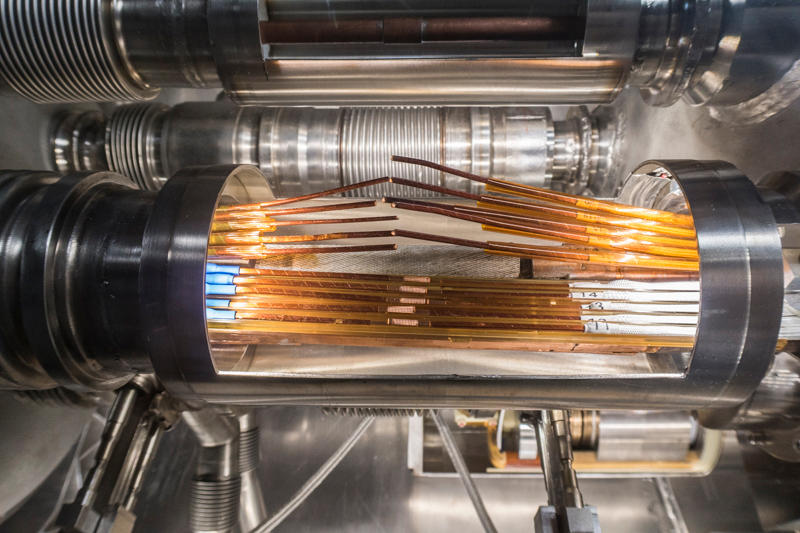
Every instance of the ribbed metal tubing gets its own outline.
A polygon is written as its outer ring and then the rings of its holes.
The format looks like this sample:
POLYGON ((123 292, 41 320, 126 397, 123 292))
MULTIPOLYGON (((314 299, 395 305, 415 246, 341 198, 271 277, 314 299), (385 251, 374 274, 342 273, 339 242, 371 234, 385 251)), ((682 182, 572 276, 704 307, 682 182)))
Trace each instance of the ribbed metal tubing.
POLYGON ((38 405, 44 407, 72 407, 83 408, 96 407, 99 401, 98 395, 90 392, 78 392, 62 387, 57 387, 52 389, 15 391, 14 395, 20 402, 38 405))
POLYGON ((254 469, 260 464, 259 449, 259 427, 254 428, 241 432, 239 439, 239 472, 246 472, 254 469))
POLYGON ((190 517, 190 527, 193 532, 223 532, 230 531, 236 525, 238 518, 240 487, 241 479, 238 477, 226 480, 217 480, 211 481, 193 480, 191 490, 190 517))
POLYGON ((111 15, 111 2, 100 0, 1 0, 0 5, 0 73, 10 86, 27 98, 38 103, 116 101, 139 101, 154 97, 159 92, 136 79, 116 48, 111 15))
MULTIPOLYGON (((340 152, 342 184, 346 185, 360 181, 366 177, 401 176, 432 184, 441 185, 441 173, 430 169, 391 162, 391 155, 407 155, 431 161, 444 161, 443 146, 443 108, 412 107, 408 108, 349 108, 344 110, 341 133, 340 152)), ((398 187, 387 183, 371 189, 368 194, 375 195, 398 194, 398 187)), ((408 191, 414 196, 437 196, 425 190, 408 191)), ((360 190, 355 194, 364 194, 360 190)))
POLYGON ((153 154, 154 146, 153 140, 149 134, 150 124, 161 117, 169 108, 160 104, 137 104, 128 106, 121 106, 112 115, 107 124, 106 137, 106 156, 110 167, 133 180, 140 188, 152 190, 160 188, 160 184, 152 177, 157 174, 152 167, 159 159, 153 154))
POLYGON ((363 407, 327 407, 322 410, 326 415, 345 416, 372 417, 394 417, 423 416, 425 409, 386 408, 363 407))

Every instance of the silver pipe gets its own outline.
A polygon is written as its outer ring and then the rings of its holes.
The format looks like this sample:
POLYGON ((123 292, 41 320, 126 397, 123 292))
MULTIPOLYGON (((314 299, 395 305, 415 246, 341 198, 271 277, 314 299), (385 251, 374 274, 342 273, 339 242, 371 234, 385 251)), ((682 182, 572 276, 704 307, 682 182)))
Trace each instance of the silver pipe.
POLYGON ((194 477, 192 481, 190 511, 190 524, 192 532, 231 532, 235 527, 238 519, 241 479, 239 472, 239 422, 232 416, 218 412, 209 407, 196 411, 184 411, 182 417, 198 439, 201 447, 196 463, 194 477))
POLYGON ((696 433, 696 426, 689 413, 677 411, 641 412, 601 411, 599 417, 597 443, 597 458, 602 461, 680 461, 685 459, 696 433))
POLYGON ((95 456, 95 461, 73 502, 61 506, 56 522, 62 530, 79 531, 114 530, 115 526, 131 527, 136 519, 133 510, 139 495, 144 478, 155 456, 161 437, 173 418, 173 413, 166 413, 170 408, 162 405, 164 418, 155 413, 155 406, 158 401, 160 386, 152 375, 138 375, 118 391, 109 411, 100 441, 95 456))
POLYGON ((696 104, 711 104, 720 113, 741 103, 760 104, 775 83, 780 83, 800 56, 800 7, 795 0, 675 2, 670 0, 587 0, 572 2, 505 0, 488 6, 462 2, 387 2, 376 0, 355 3, 248 0, 114 0, 8 0, 0 4, 0 76, 20 94, 36 102, 137 101, 155 97, 161 87, 222 87, 237 103, 283 105, 470 105, 503 103, 507 105, 596 103, 612 101, 624 86, 639 87, 645 99, 655 105, 670 105, 683 96, 696 104))
POLYGON ((583 508, 583 502, 582 495, 578 487, 576 474, 572 466, 573 457, 568 412, 561 410, 543 410, 539 415, 536 426, 537 440, 546 489, 548 494, 548 504, 556 508, 557 514, 562 514, 566 508, 583 508))
MULTIPOLYGON (((0 176, 0 203, 8 212, 0 235, 8 253, 0 257, 4 273, 19 273, 2 287, 6 307, 25 306, 24 329, 0 314, 3 342, 11 348, 2 354, 2 388, 44 388, 57 379, 62 385, 90 389, 110 387, 140 365, 149 364, 167 390, 180 399, 256 405, 297 404, 343 407, 582 409, 708 409, 739 405, 754 392, 772 362, 783 314, 783 251, 774 215, 751 181, 729 164, 686 161, 663 161, 644 164, 635 175, 672 175, 683 189, 696 227, 701 268, 700 315, 692 353, 667 350, 621 358, 613 355, 516 351, 506 344, 506 350, 472 350, 460 345, 425 351, 393 346, 260 345, 242 348, 235 359, 233 350, 218 351, 209 346, 204 301, 208 232, 219 199, 248 204, 270 198, 264 176, 254 167, 193 167, 176 174, 157 195, 122 185, 123 178, 107 172, 57 179, 53 174, 8 173, 0 176), (103 312, 82 317, 87 295, 102 303, 103 312), (38 268, 19 268, 23 253, 25 262, 38 268)), ((442 256, 450 269, 484 269, 496 261, 472 263, 474 256, 452 247, 442 256)), ((407 256, 428 262, 439 253, 435 247, 417 256, 418 247, 408 246, 407 256)), ((353 265, 367 265, 376 254, 357 257, 353 265)))
POLYGON ((345 457, 374 421, 374 417, 367 417, 362 420, 353 433, 300 488, 287 503, 282 506, 271 518, 252 530, 252 533, 265 533, 273 530, 281 523, 298 507, 305 501, 308 497, 327 477, 345 457))
MULTIPOLYGON (((227 101, 186 103, 171 108, 158 104, 140 104, 120 107, 103 121, 95 112, 73 113, 60 118, 51 140, 53 166, 61 170, 110 169, 131 177, 143 188, 158 189, 171 174, 189 166, 237 163, 257 165, 266 175, 276 196, 292 196, 335 187, 378 176, 392 175, 463 190, 476 187, 469 182, 428 169, 390 162, 392 154, 418 157, 483 175, 505 176, 531 185, 557 188, 577 193, 585 190, 592 180, 605 181, 603 174, 614 151, 615 128, 612 120, 591 115, 582 107, 573 109, 565 120, 555 121, 545 107, 361 108, 322 109, 314 108, 239 108, 227 101)), ((358 194, 381 195, 390 193, 388 184, 358 194)), ((418 196, 427 192, 412 190, 403 193, 418 196)))
POLYGON ((37 103, 113 101, 133 101, 150 99, 158 93, 158 89, 147 84, 131 66, 116 48, 114 21, 109 12, 111 2, 91 0, 80 6, 77 1, 46 0, 33 2, 21 0, 0 1, 0 74, 12 88, 25 97, 37 103))
POLYGON ((268 60, 265 65, 270 82, 236 90, 234 101, 244 105, 389 105, 486 105, 501 102, 507 105, 566 105, 612 102, 624 85, 628 64, 618 60, 569 58, 551 59, 487 59, 390 59, 326 60, 292 59, 268 60))
POLYGON ((140 451, 138 460, 131 472, 129 485, 125 490, 123 497, 120 499, 122 508, 130 512, 134 510, 147 473, 154 460, 165 429, 161 421, 157 417, 153 417, 147 422, 146 429, 141 438, 141 443, 138 447, 140 451))
POLYGON ((241 488, 239 514, 239 528, 245 532, 250 531, 267 519, 267 512, 258 471, 258 467, 260 463, 260 448, 259 443, 260 433, 255 414, 251 409, 238 416, 240 434, 239 467, 241 479, 241 488))
POLYGON ((657 477, 653 479, 666 515, 674 533, 690 533, 682 513, 675 493, 671 485, 669 480, 663 477, 657 477))
POLYGON ((496 529, 487 511, 462 455, 448 427, 437 411, 431 410, 430 415, 437 427, 442 439, 445 448, 455 468, 474 507, 483 528, 488 533, 495 533, 496 529))

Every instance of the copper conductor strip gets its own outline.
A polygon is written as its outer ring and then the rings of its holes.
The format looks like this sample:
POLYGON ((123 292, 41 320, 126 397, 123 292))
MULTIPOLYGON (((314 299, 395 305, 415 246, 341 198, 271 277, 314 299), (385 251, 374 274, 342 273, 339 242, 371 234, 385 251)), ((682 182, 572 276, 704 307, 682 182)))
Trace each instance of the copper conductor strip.
MULTIPOLYGON (((308 207, 292 208, 281 209, 266 211, 264 212, 270 217, 275 216, 301 214, 323 212, 352 209, 372 207, 377 204, 373 199, 368 201, 364 201, 348 202, 308 207)), ((222 213, 220 219, 224 220, 225 216, 229 216, 229 213, 222 213)))
POLYGON ((332 246, 305 247, 283 248, 276 248, 237 246, 211 246, 207 249, 209 257, 224 256, 239 256, 243 257, 256 258, 264 256, 309 254, 366 252, 377 251, 387 251, 396 250, 397 246, 394 244, 383 244, 379 245, 332 246))
POLYGON ((312 219, 290 220, 274 221, 270 223, 273 226, 279 227, 286 226, 309 225, 324 224, 340 224, 363 223, 389 221, 394 221, 398 220, 398 216, 377 216, 375 217, 362 217, 352 218, 330 219, 312 219))
POLYGON ((654 255, 697 259, 696 244, 691 241, 676 241, 669 240, 670 244, 676 243, 682 246, 664 246, 643 241, 644 236, 616 238, 591 235, 587 230, 583 233, 558 229, 553 229, 553 224, 532 222, 526 223, 510 222, 505 219, 497 217, 489 217, 458 210, 452 206, 435 204, 427 202, 406 200, 388 197, 383 200, 390 203, 393 207, 409 210, 439 214, 450 217, 480 223, 487 229, 494 231, 504 231, 536 238, 551 239, 613 250, 625 250, 654 255))
POLYGON ((419 159, 400 156, 392 156, 393 161, 402 162, 422 166, 482 183, 486 185, 488 191, 494 190, 500 192, 534 198, 567 205, 573 205, 579 208, 605 212, 617 215, 641 218, 679 226, 693 227, 693 222, 691 216, 652 209, 625 205, 603 200, 598 200, 520 184, 494 178, 487 178, 435 163, 419 159))
POLYGON ((244 204, 219 207, 218 211, 226 212, 229 211, 252 210, 264 209, 270 211, 271 215, 275 212, 268 209, 271 207, 300 202, 327 196, 339 195, 354 190, 384 183, 389 182, 391 178, 385 177, 363 181, 336 188, 300 196, 273 200, 269 201, 251 204, 244 204))
POLYGON ((577 250, 564 247, 552 247, 525 245, 516 243, 491 241, 487 242, 455 238, 432 234, 402 230, 395 230, 395 236, 428 241, 482 249, 489 252, 528 258, 552 259, 588 263, 595 263, 616 266, 659 268, 674 270, 697 271, 700 265, 695 261, 637 254, 613 252, 595 252, 591 250, 577 250))

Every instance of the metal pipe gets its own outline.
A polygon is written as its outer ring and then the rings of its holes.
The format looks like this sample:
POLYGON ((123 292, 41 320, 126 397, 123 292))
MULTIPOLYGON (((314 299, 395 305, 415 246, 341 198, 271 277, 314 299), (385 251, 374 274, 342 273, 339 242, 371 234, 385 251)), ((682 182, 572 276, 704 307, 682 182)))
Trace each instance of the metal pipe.
POLYGON ((673 411, 641 412, 601 411, 599 415, 597 442, 597 458, 601 461, 681 461, 685 459, 697 430, 690 413, 673 411))
POLYGON ((239 469, 239 422, 234 416, 216 411, 211 406, 197 411, 183 411, 182 417, 198 439, 200 450, 196 461, 195 472, 192 482, 190 510, 190 523, 192 532, 232 532, 238 521, 241 480, 239 469))
POLYGON ((684 96, 697 104, 711 103, 724 113, 724 107, 754 101, 789 71, 800 54, 800 8, 794 0, 723 2, 675 2, 668 0, 582 0, 535 2, 504 0, 489 7, 471 2, 385 2, 377 0, 353 3, 269 0, 168 0, 156 3, 146 0, 7 0, 0 9, 0 74, 15 91, 36 102, 100 101, 136 101, 154 97, 161 87, 223 87, 236 103, 283 105, 440 105, 584 103, 612 101, 624 86, 640 87, 645 98, 654 105, 669 105, 684 96))
POLYGON ((374 421, 374 417, 366 417, 361 421, 352 434, 320 467, 303 485, 271 518, 252 530, 252 533, 266 533, 275 529, 295 510, 305 501, 308 497, 327 477, 346 456, 374 421))
MULTIPOLYGON (((258 405, 293 404, 418 408, 442 407, 703 409, 735 406, 746 400, 759 384, 773 359, 782 316, 783 296, 782 247, 774 215, 750 180, 729 164, 670 161, 646 163, 636 175, 672 176, 683 189, 697 231, 700 262, 700 309, 696 339, 691 353, 662 352, 621 357, 615 355, 451 349, 420 351, 401 347, 298 346, 278 345, 240 346, 220 352, 209 345, 204 301, 208 234, 219 201, 250 203, 270 199, 269 186, 255 167, 197 167, 184 170, 167 182, 158 194, 130 189, 121 177, 101 173, 55 180, 52 174, 7 175, 0 183, 0 277, 4 296, 0 310, 0 333, 8 349, 1 357, 3 388, 49 388, 54 381, 73 388, 95 389, 114 386, 139 365, 150 365, 168 390, 181 399, 258 405), (85 313, 87 298, 96 299, 96 313, 85 313), (124 339, 126 352, 116 347, 124 339)), ((446 258, 458 257, 459 250, 451 247, 446 258)), ((425 260, 433 253, 426 247, 425 260)))
POLYGON ((236 92, 235 102, 245 105, 366 105, 375 106, 398 105, 444 105, 457 106, 488 105, 499 102, 508 105, 557 105, 604 103, 612 101, 624 86, 626 65, 622 60, 570 58, 556 59, 439 59, 362 59, 358 60, 330 59, 319 61, 311 59, 283 59, 267 60, 265 66, 269 83, 239 88, 236 92))
POLYGON ((159 396, 159 385, 153 376, 140 375, 118 391, 107 417, 95 456, 95 461, 73 502, 61 507, 56 524, 65 531, 83 531, 114 530, 115 526, 123 528, 132 526, 136 519, 133 510, 142 486, 143 479, 153 461, 160 439, 169 423, 154 411, 154 404, 159 396))
MULTIPOLYGON (((142 104, 119 107, 106 120, 94 112, 74 112, 59 118, 51 140, 54 167, 61 171, 110 169, 133 178, 141 188, 159 189, 170 175, 187 166, 236 163, 255 164, 265 173, 276 196, 294 196, 349 184, 371 177, 390 175, 458 189, 476 189, 470 183, 438 172, 390 162, 391 155, 399 154, 422 158, 479 174, 501 176, 532 185, 550 187, 580 193, 594 182, 605 182, 610 159, 615 155, 616 126, 606 113, 589 114, 584 107, 572 109, 566 119, 554 122, 549 109, 543 107, 399 108, 344 108, 340 109, 237 107, 227 101, 186 103, 171 108, 158 104, 142 104)), ((389 185, 353 193, 379 196, 389 194, 389 185)), ((408 188, 403 194, 418 195, 427 193, 408 188)))
POLYGON ((564 513, 567 508, 583 508, 583 498, 577 484, 577 477, 572 465, 573 458, 568 413, 562 410, 546 410, 540 412, 536 426, 538 444, 545 484, 548 494, 548 504, 554 506, 558 514, 564 513))
POLYGON ((239 512, 239 526, 242 531, 247 532, 254 529, 267 518, 267 511, 262 490, 258 469, 260 462, 260 433, 255 414, 252 410, 248 410, 242 414, 238 415, 240 434, 239 459, 239 467, 241 479, 241 488, 239 512))
POLYGON ((496 532, 496 529, 487 511, 462 455, 448 427, 437 411, 433 410, 430 415, 436 425, 442 439, 443 444, 461 480, 485 532, 490 533, 496 532))

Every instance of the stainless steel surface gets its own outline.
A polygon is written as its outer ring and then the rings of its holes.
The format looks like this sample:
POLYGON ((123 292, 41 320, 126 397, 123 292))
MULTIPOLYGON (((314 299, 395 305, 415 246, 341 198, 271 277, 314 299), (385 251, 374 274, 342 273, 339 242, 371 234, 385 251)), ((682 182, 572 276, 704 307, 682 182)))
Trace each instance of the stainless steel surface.
POLYGON ((478 490, 472 478, 462 455, 446 423, 437 411, 431 411, 430 415, 436 425, 442 439, 445 448, 451 461, 463 484, 483 528, 486 533, 492 533, 497 531, 491 518, 488 513, 478 490))
MULTIPOLYGON (((378 418, 336 469, 276 531, 296 532, 343 531, 482 532, 471 504, 457 477, 418 477, 405 468, 407 424, 406 418, 378 418)), ((270 515, 283 504, 353 431, 360 421, 354 418, 328 416, 313 408, 276 407, 257 410, 258 422, 262 428, 261 447, 270 454, 259 467, 270 515)), ((681 480, 680 490, 675 493, 682 504, 690 531, 701 533, 712 531, 759 531, 758 520, 753 499, 756 495, 747 490, 747 476, 742 468, 737 445, 733 442, 725 449, 728 456, 717 472, 706 478, 681 480)), ((598 479, 580 478, 580 486, 586 500, 598 508, 601 529, 608 532, 673 532, 673 527, 665 512, 655 481, 651 479, 598 479)), ((188 476, 183 473, 190 463, 194 445, 193 438, 179 427, 165 436, 164 446, 176 451, 173 456, 160 455, 154 478, 164 481, 151 486, 142 507, 153 511, 138 518, 138 531, 170 531, 186 529, 188 476)), ((531 532, 537 506, 547 498, 542 480, 512 476, 502 479, 473 476, 488 510, 500 532, 531 532)), ((774 490, 760 494, 767 502, 793 494, 786 485, 783 496, 774 490)))
POLYGON ((661 497, 661 501, 664 507, 664 511, 668 518, 671 526, 674 533, 690 533, 687 527, 679 505, 676 498, 675 492, 667 478, 655 478, 654 481, 657 489, 661 497))
MULTIPOLYGON (((425 168, 390 162, 391 155, 399 154, 422 158, 483 175, 501 176, 528 184, 581 192, 594 181, 608 181, 604 173, 613 154, 616 134, 613 118, 599 110, 596 117, 581 107, 571 110, 567 119, 554 121, 548 108, 536 107, 512 107, 430 108, 426 107, 322 109, 316 108, 238 108, 226 101, 183 103, 171 109, 161 104, 140 104, 119 107, 105 120, 95 110, 65 115, 52 131, 53 166, 60 171, 111 169, 131 178, 143 189, 157 189, 180 168, 205 164, 254 164, 263 171, 277 196, 295 196, 357 182, 368 176, 396 176, 475 193, 479 185, 425 168)), ((433 193, 385 184, 368 190, 358 190, 352 194, 378 196, 401 190, 403 194, 417 196, 433 193)))
POLYGON ((118 36, 109 12, 110 2, 91 0, 84 3, 49 0, 34 3, 23 0, 11 0, 1 3, 0 14, 3 30, 0 34, 0 74, 11 87, 32 101, 40 103, 144 100, 155 96, 159 90, 146 84, 130 66, 116 48, 118 36))
POLYGON ((69 452, 79 437, 83 428, 91 417, 91 410, 40 405, 29 402, 21 402, 10 393, 0 393, 0 424, 3 428, 0 432, 0 445, 4 451, 0 456, 0 469, 4 474, 4 482, 0 484, 0 525, 10 518, 22 505, 25 501, 48 477, 69 452))
POLYGON ((262 458, 260 444, 260 429, 255 412, 247 409, 244 413, 238 415, 239 429, 239 468, 241 480, 239 515, 239 528, 246 532, 252 531, 257 526, 266 520, 267 516, 266 505, 262 488, 262 482, 259 476, 258 468, 262 458))
POLYGON ((119 390, 111 407, 94 458, 94 462, 73 502, 62 506, 56 519, 56 526, 65 530, 86 533, 100 531, 131 531, 136 518, 133 509, 138 499, 144 477, 152 463, 162 434, 167 425, 153 410, 153 405, 159 396, 158 384, 152 376, 137 376, 132 382, 119 390))
POLYGON ((375 420, 373 417, 364 417, 354 431, 301 487, 293 496, 266 521, 261 524, 255 529, 253 533, 265 533, 271 531, 277 527, 303 503, 344 459, 375 420))
POLYGON ((187 410, 182 413, 182 418, 195 435, 200 445, 200 450, 196 460, 192 482, 189 523, 192 531, 199 533, 228 533, 233 531, 239 518, 239 510, 241 487, 240 464, 240 425, 238 419, 230 413, 220 412, 211 406, 198 410, 187 410))
MULTIPOLYGON (((306 532, 323 531, 435 531, 471 533, 481 531, 469 501, 456 477, 418 477, 406 468, 406 418, 378 418, 354 448, 318 489, 276 531, 306 532)), ((702 533, 716 531, 753 533, 788 523, 797 511, 795 503, 800 490, 796 482, 796 467, 775 461, 756 448, 740 449, 734 438, 727 438, 723 460, 710 477, 667 480, 690 531, 702 533)), ((256 410, 256 416, 262 429, 260 446, 270 454, 259 467, 269 512, 273 513, 352 432, 359 420, 325 415, 319 409, 278 407, 256 410)), ((138 518, 135 531, 187 531, 191 463, 196 452, 196 440, 185 425, 179 425, 164 436, 162 446, 171 452, 158 455, 136 511, 138 518)), ((666 533, 677 531, 667 512, 655 479, 594 479, 580 476, 580 486, 586 500, 599 508, 600 527, 605 531, 655 532, 666 533)), ((501 479, 473 476, 499 531, 531 533, 537 505, 547 499, 542 480, 515 476, 501 479)), ((27 533, 31 528, 7 522, 2 529, 11 533, 27 533)))
POLYGON ((784 79, 798 57, 797 35, 800 30, 800 8, 791 0, 773 2, 704 0, 689 2, 613 0, 527 4, 507 0, 489 10, 466 5, 368 2, 352 5, 302 3, 285 10, 285 3, 250 0, 218 0, 154 3, 140 0, 46 2, 38 5, 19 0, 8 3, 0 14, 3 24, 2 75, 15 90, 36 101, 137 100, 152 97, 159 87, 222 87, 237 103, 281 105, 394 105, 425 104, 474 105, 502 102, 506 105, 609 102, 627 85, 641 88, 644 96, 655 105, 668 105, 685 95, 694 102, 728 106, 754 101, 784 79))
POLYGON ((517 452, 520 459, 536 459, 538 456, 538 441, 535 426, 528 420, 520 420, 519 425, 518 449, 517 452))
POLYGON ((268 82, 259 84, 247 91, 239 91, 231 98, 239 104, 300 105, 487 105, 493 102, 501 102, 505 105, 535 105, 604 103, 612 100, 624 84, 624 67, 618 62, 613 60, 568 58, 559 60, 537 59, 406 60, 279 60, 266 62, 268 82))
MULTIPOLYGON (((540 407, 677 409, 723 407, 742 403, 758 384, 772 360, 782 309, 782 259, 779 237, 770 211, 761 201, 754 186, 744 176, 725 164, 669 162, 650 165, 667 168, 682 186, 700 235, 701 275, 703 287, 699 333, 690 361, 658 353, 641 359, 592 356, 592 371, 579 365, 576 354, 523 354, 480 352, 421 351, 401 348, 258 347, 239 360, 224 363, 221 371, 202 356, 205 340, 189 336, 171 356, 176 367, 169 367, 155 351, 153 358, 160 376, 179 396, 242 404, 304 403, 334 406, 417 407, 470 407, 531 409, 540 407)), ((157 294, 162 307, 180 309, 181 332, 200 330, 203 318, 186 295, 203 293, 201 259, 206 256, 203 242, 176 238, 166 258, 181 258, 196 276, 180 275, 184 287, 157 294)), ((198 230, 207 227, 208 216, 195 201, 198 230)), ((169 276, 170 266, 163 263, 154 276, 169 276)), ((189 230, 191 221, 182 221, 178 233, 189 230)), ((189 188, 189 181, 175 181, 175 187, 189 188)), ((161 343, 152 342, 154 350, 163 350, 161 343)))
POLYGON ((756 431, 773 431, 789 430, 800 426, 800 362, 797 356, 784 352, 777 354, 768 372, 755 391, 748 400, 736 408, 709 413, 709 420, 700 419, 704 422, 718 426, 725 426, 743 430, 756 431))
POLYGON ((689 413, 685 412, 623 412, 605 411, 600 414, 598 429, 597 459, 601 461, 678 461, 685 460, 695 432, 694 423, 689 413))
POLYGON ((568 415, 567 411, 559 410, 550 411, 544 410, 539 413, 536 422, 537 439, 544 481, 548 494, 547 503, 556 508, 556 514, 559 520, 566 520, 566 514, 567 508, 580 508, 584 506, 583 497, 578 486, 577 477, 572 465, 573 455, 568 415))
MULTIPOLYGON (((698 109, 679 102, 667 110, 645 106, 635 90, 623 91, 614 106, 621 118, 616 129, 626 141, 607 161, 612 169, 607 175, 621 177, 646 157, 730 160, 752 178, 780 168, 800 168, 795 138, 800 129, 796 85, 796 6, 794 2, 649 2, 640 32, 640 2, 590 1, 582 58, 558 59, 559 66, 584 64, 587 73, 591 57, 608 66, 607 75, 575 82, 598 90, 588 96, 605 99, 617 92, 608 86, 613 76, 625 77, 638 46, 643 62, 629 79, 661 92, 648 98, 670 100, 685 90, 697 101, 714 105, 698 109)), ((772 460, 759 446, 790 451, 798 438, 775 440, 755 429, 740 440, 745 462, 739 459, 739 444, 728 437, 724 459, 713 473, 705 479, 639 480, 580 480, 587 500, 600 506, 600 523, 609 531, 725 531, 793 530, 797 528, 797 471, 793 466, 772 460)), ((281 98, 281 71, 271 70, 272 80, 265 80, 263 51, 248 20, 266 17, 265 3, 241 2, 152 2, 115 2, 115 29, 128 35, 103 53, 119 54, 129 73, 143 72, 149 85, 225 86, 231 94, 256 97, 273 80, 281 98), (246 3, 245 16, 233 16, 246 3)), ((347 530, 478 531, 478 525, 456 481, 448 478, 414 478, 403 470, 403 419, 379 419, 353 452, 283 526, 286 531, 347 530)), ((269 458, 260 466, 270 511, 329 453, 328 443, 335 442, 352 428, 344 419, 321 416, 316 410, 273 408, 260 412, 263 444, 269 458)), ((685 360, 677 357, 667 366, 658 358, 639 357, 630 361, 594 361, 568 353, 498 361, 498 353, 483 353, 467 362, 476 377, 500 366, 512 375, 538 372, 555 382, 540 394, 553 396, 567 381, 588 371, 600 373, 573 385, 584 390, 583 402, 616 392, 603 382, 613 373, 623 376, 625 393, 649 395, 650 377, 673 383, 680 378, 685 360)), ((185 530, 188 516, 188 476, 194 442, 183 427, 164 437, 174 454, 155 458, 153 476, 144 482, 139 508, 138 531, 185 530)), ((46 120, 56 108, 33 106, 17 98, 3 97, 0 168, 43 168, 50 151, 46 120)), ((480 479, 476 481, 501 531, 530 531, 535 504, 545 500, 541 483, 530 479, 480 479)), ((793 386, 782 372, 771 373, 749 401, 748 420, 759 425, 793 425, 793 386), (762 401, 768 397, 778 400, 773 407, 762 401)), ((400 363, 435 376, 453 353, 422 354, 398 352, 400 363)), ((338 74, 319 65, 320 77, 314 77, 313 66, 301 73, 300 81, 321 86, 302 98, 350 98, 327 91, 338 74)), ((350 370, 331 354, 312 353, 308 360, 296 362, 290 354, 281 354, 283 368, 312 368, 319 362, 338 376, 350 370)), ((87 161, 97 157, 98 139, 87 137, 84 143, 61 149, 59 157, 87 161)), ((369 73, 347 74, 358 90, 371 99, 390 98, 369 82, 369 73)), ((406 80, 389 79, 388 83, 404 87, 410 98, 449 98, 406 80)), ((574 89, 543 79, 544 98, 566 98, 574 89)), ((30 531, 22 516, 46 516, 49 510, 30 514, 27 504, 8 531, 30 531)), ((473 397, 470 387, 440 389, 462 404, 473 397)), ((244 383, 249 399, 264 393, 270 384, 244 383)), ((475 388, 499 401, 516 390, 475 388)), ((48 57, 18 57, 28 65, 72 65, 68 62, 46 64, 48 57)), ((29 33, 22 36, 32 46, 55 42, 48 27, 40 44, 29 33)), ((16 497, 23 499, 34 484, 26 474, 16 497)), ((617 181, 598 182, 592 191, 613 191, 617 181)), ((511 65, 543 67, 545 62, 534 57, 511 65)), ((539 387, 537 382, 518 379, 518 391, 539 387)), ((560 159, 564 168, 576 168, 572 152, 560 159)), ((374 387, 375 396, 397 393, 390 387, 374 387)), ((458 77, 471 75, 465 70, 446 83, 458 90, 458 77)), ((91 127, 91 121, 70 126, 71 133, 91 127)), ((362 363, 377 355, 362 352, 353 356, 362 363)), ((496 83, 490 72, 474 85, 496 83)), ((744 368, 748 384, 759 370, 744 368)), ((265 357, 259 363, 261 370, 277 360, 265 357)), ((422 379, 414 394, 427 393, 422 379)), ((386 365, 371 376, 392 373, 386 365)), ((4 44, 16 34, 8 32, 0 37, 4 44)), ((34 75, 54 78, 45 68, 34 75)), ((14 83, 35 79, 24 73, 14 83)), ((514 76, 501 90, 514 89, 514 76)), ((537 80, 522 80, 529 91, 537 80)), ((347 399, 355 404, 356 390, 347 399)), ((78 40, 94 42, 84 34, 78 40)))

